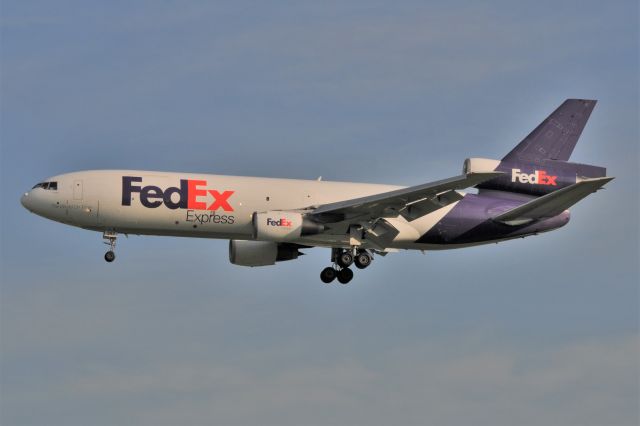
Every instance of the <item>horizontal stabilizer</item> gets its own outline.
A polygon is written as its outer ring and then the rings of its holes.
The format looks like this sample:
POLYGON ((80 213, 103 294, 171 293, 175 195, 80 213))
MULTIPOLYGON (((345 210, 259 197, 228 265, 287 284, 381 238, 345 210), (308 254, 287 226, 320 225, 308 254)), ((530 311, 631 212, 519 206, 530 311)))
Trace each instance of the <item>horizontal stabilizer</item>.
POLYGON ((584 179, 574 184, 551 193, 535 199, 501 214, 493 219, 500 222, 510 225, 521 225, 535 220, 548 218, 556 216, 590 194, 596 191, 614 178, 612 177, 603 177, 599 178, 590 178, 584 179))

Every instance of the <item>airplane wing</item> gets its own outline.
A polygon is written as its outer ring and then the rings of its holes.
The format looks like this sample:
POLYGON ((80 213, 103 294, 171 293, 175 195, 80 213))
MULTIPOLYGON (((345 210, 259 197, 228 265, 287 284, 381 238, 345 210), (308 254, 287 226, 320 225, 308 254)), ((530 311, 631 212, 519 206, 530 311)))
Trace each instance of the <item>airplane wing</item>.
POLYGON ((613 177, 603 177, 599 178, 586 178, 574 184, 538 198, 503 213, 492 219, 510 225, 521 225, 539 219, 549 218, 557 215, 584 198, 594 192, 613 179, 613 177))
POLYGON ((368 196, 318 206, 308 213, 316 220, 323 223, 333 223, 348 220, 370 221, 385 217, 396 217, 400 215, 409 220, 422 216, 461 199, 461 195, 456 192, 456 190, 467 188, 499 176, 503 172, 474 172, 438 181, 368 196))

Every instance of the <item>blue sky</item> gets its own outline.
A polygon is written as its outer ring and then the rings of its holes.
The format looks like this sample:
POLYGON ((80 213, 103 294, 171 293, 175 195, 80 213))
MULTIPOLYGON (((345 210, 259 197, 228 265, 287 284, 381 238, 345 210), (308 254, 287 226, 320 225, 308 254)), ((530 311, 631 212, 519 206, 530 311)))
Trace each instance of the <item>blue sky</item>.
POLYGON ((401 2, 70 2, 4 1, 2 5, 0 121, 1 184, 0 423, 10 425, 173 425, 177 424, 272 425, 467 425, 637 425, 639 420, 638 259, 639 76, 637 2, 401 2), (267 268, 245 269, 228 264, 226 241, 149 237, 121 238, 115 264, 105 264, 100 235, 54 223, 28 213, 19 204, 20 193, 47 176, 80 169, 123 168, 356 181, 413 185, 458 174, 467 156, 501 157, 569 96, 600 100, 571 160, 606 166, 616 180, 572 209, 572 222, 558 231, 525 240, 456 251, 393 254, 377 260, 348 286, 323 286, 317 275, 328 262, 327 250, 315 249, 299 260, 267 268))

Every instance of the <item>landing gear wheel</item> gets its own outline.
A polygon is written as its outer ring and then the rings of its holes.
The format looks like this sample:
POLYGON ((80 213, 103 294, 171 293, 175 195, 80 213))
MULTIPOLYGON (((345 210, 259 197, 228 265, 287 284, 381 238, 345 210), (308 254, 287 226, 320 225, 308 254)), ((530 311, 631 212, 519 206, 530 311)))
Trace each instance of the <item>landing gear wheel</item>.
POLYGON ((337 271, 332 267, 328 267, 324 269, 323 269, 320 275, 321 280, 325 283, 329 284, 330 283, 335 279, 337 275, 337 271))
POLYGON ((372 258, 370 254, 365 251, 358 253, 354 261, 356 267, 360 269, 363 269, 367 267, 371 264, 372 258))
POLYGON ((337 277, 338 281, 342 284, 346 284, 350 282, 352 280, 353 276, 353 271, 348 268, 344 268, 337 272, 337 277))
POLYGON ((337 261, 338 265, 342 267, 343 268, 347 268, 352 264, 354 260, 353 256, 350 252, 346 251, 343 251, 338 257, 337 261))
POLYGON ((115 231, 103 231, 103 237, 104 243, 109 246, 109 251, 105 252, 104 259, 110 263, 114 261, 116 256, 114 251, 115 249, 117 234, 115 231))

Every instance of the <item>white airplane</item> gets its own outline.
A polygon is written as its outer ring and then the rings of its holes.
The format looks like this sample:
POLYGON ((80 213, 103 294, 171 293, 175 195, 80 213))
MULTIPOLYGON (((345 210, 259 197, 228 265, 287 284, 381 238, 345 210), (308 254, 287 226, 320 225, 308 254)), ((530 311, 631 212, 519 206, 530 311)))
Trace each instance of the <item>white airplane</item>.
POLYGON ((361 269, 370 265, 374 254, 382 255, 401 249, 433 250, 466 247, 524 237, 559 228, 569 221, 569 213, 566 209, 610 181, 604 168, 567 162, 597 101, 568 99, 502 160, 472 158, 464 161, 463 175, 410 187, 356 183, 211 175, 205 174, 121 170, 82 171, 54 176, 36 185, 20 199, 29 211, 58 222, 102 233, 110 248, 105 255, 106 262, 113 262, 117 234, 154 235, 230 239, 229 258, 234 265, 263 266, 297 258, 303 249, 314 247, 331 247, 331 265, 321 272, 321 281, 329 283, 336 279, 346 285, 353 277, 352 264, 361 269), (470 187, 478 188, 478 194, 459 192, 470 187))

